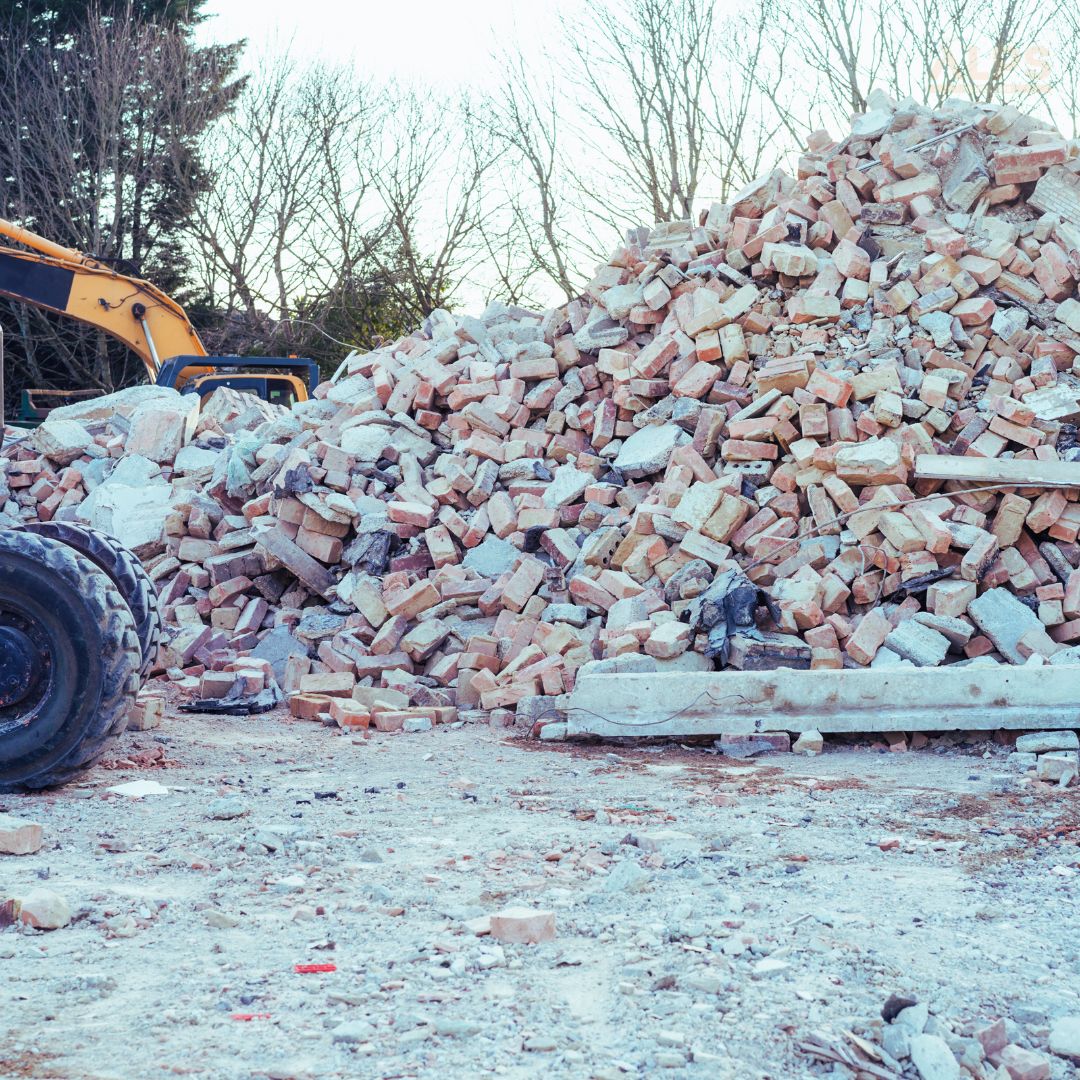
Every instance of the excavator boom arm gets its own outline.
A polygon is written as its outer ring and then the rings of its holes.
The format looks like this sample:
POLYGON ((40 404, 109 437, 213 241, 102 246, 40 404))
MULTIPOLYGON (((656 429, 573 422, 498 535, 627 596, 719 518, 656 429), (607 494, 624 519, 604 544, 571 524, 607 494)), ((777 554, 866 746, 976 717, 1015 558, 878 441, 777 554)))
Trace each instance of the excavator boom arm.
POLYGON ((0 295, 67 316, 108 333, 140 356, 153 383, 164 361, 176 356, 207 356, 207 351, 181 306, 150 283, 117 272, 73 250, 64 248, 0 219, 0 234, 34 249, 30 251, 0 247, 0 295))

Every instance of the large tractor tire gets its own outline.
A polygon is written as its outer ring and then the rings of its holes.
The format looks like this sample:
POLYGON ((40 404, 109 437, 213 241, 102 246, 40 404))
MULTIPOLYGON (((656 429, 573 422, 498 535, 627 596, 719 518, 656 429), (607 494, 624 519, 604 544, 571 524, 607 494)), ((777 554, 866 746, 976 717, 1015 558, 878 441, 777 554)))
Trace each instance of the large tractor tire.
POLYGON ((141 680, 145 679, 156 663, 163 632, 156 588, 140 561, 115 538, 107 533, 83 525, 60 521, 28 523, 20 528, 59 541, 92 561, 110 577, 131 611, 140 643, 142 656, 139 673, 141 680))
POLYGON ((131 611, 107 572, 60 541, 19 530, 0 531, 0 793, 57 786, 71 779, 101 757, 111 740, 125 731, 129 709, 139 685, 142 654, 131 611))

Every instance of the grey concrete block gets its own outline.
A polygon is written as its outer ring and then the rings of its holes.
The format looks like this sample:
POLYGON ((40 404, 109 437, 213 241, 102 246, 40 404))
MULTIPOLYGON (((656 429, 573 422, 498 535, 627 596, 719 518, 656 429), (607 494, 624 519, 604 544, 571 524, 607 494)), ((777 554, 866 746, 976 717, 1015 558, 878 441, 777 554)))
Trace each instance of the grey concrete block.
POLYGON ((950 640, 938 631, 912 619, 908 619, 895 628, 885 639, 885 646, 903 658, 909 660, 918 667, 936 667, 943 662, 950 646, 950 640))
POLYGON ((1022 664, 1025 660, 1016 647, 1019 639, 1030 630, 1046 631, 1034 612, 1019 601, 1014 595, 1002 587, 989 590, 971 602, 968 608, 968 614, 984 634, 992 641, 999 652, 1013 664, 1022 664))

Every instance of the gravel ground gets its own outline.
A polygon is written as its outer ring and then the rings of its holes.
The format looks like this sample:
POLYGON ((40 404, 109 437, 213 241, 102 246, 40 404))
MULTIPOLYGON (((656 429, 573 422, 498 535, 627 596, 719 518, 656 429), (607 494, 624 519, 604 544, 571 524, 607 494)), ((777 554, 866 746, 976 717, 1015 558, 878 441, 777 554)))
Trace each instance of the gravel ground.
MULTIPOLYGON (((984 740, 899 754, 864 745, 831 746, 817 759, 778 754, 738 763, 699 747, 533 744, 509 732, 470 727, 364 740, 278 715, 241 719, 170 715, 160 730, 125 737, 118 761, 57 794, 0 798, 0 808, 45 825, 46 846, 31 857, 0 856, 0 896, 44 885, 65 895, 75 915, 71 926, 49 933, 10 928, 0 933, 0 1077, 131 1080, 173 1075, 218 1078, 704 1077, 741 1079, 857 1076, 846 1066, 820 1063, 799 1047, 811 1035, 852 1045, 844 1031, 881 1041, 881 1005, 895 992, 930 1006, 929 1028, 959 1045, 973 1030, 1004 1017, 1012 1040, 1044 1052, 1051 1020, 1080 1012, 1080 797, 1011 776, 1003 748, 984 740), (483 918, 516 903, 554 911, 558 936, 539 945, 502 944, 481 933, 483 918), (133 799, 106 793, 109 786, 134 779, 157 779, 169 794, 133 799), (297 964, 333 964, 332 972, 297 973, 297 964)), ((1048 1054, 1054 1079, 1078 1075, 1075 1066, 1048 1054)))

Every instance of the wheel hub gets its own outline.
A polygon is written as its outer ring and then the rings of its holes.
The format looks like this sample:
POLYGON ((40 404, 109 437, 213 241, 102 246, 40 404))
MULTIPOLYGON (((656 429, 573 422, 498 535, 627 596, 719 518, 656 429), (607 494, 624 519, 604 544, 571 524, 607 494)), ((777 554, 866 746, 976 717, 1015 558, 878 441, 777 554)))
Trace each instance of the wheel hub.
POLYGON ((18 626, 0 626, 0 708, 8 708, 19 704, 32 695, 42 676, 45 667, 40 651, 30 637, 18 626))

